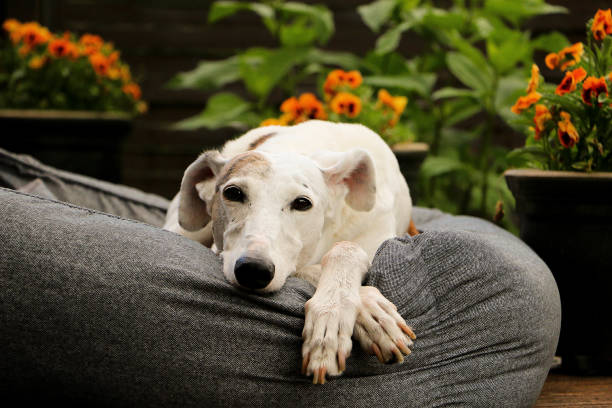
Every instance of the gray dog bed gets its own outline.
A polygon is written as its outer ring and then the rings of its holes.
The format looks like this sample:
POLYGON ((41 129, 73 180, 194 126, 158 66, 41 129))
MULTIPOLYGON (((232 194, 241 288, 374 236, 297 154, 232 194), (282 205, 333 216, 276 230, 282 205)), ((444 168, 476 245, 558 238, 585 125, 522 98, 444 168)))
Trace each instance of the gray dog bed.
POLYGON ((278 294, 260 297, 231 287, 222 276, 220 259, 208 249, 181 236, 160 229, 167 200, 152 195, 52 169, 31 159, 0 152, 0 191, 0 309, 0 390, 4 397, 104 406, 309 407, 401 407, 472 406, 520 407, 534 405, 550 367, 559 334, 560 304, 555 281, 545 264, 519 239, 486 221, 470 217, 446 215, 436 210, 416 208, 413 218, 422 235, 392 239, 381 245, 366 279, 393 302, 418 335, 412 353, 402 365, 382 365, 355 343, 344 375, 318 387, 300 374, 303 306, 315 289, 304 281, 292 277, 278 294))

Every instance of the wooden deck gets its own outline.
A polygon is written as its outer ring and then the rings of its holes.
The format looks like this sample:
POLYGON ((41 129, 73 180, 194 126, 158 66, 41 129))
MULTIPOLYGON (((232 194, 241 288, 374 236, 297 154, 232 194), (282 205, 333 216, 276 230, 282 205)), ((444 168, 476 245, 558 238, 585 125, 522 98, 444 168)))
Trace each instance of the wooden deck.
POLYGON ((550 407, 612 407, 612 377, 581 377, 559 374, 552 372, 548 377, 536 405, 537 408, 550 407))

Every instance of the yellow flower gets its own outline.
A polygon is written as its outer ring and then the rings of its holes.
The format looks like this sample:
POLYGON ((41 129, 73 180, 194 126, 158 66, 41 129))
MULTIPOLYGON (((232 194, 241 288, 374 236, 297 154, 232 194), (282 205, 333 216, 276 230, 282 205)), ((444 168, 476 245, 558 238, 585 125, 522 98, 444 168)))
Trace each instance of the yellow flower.
POLYGON ((285 126, 286 124, 282 119, 272 118, 268 118, 260 123, 259 127, 270 126, 285 126))
POLYGON ((531 70, 531 78, 530 78, 526 92, 528 94, 537 90, 539 83, 539 71, 540 73, 538 66, 535 64, 533 64, 531 70))
POLYGON ((40 67, 44 66, 47 61, 47 57, 45 56, 35 56, 29 61, 28 66, 32 69, 36 70, 42 68, 40 67))

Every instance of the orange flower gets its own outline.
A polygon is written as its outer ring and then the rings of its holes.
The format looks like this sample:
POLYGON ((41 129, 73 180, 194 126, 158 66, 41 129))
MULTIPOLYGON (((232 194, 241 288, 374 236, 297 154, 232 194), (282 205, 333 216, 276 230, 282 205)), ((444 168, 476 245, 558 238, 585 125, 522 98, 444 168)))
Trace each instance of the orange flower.
POLYGON ((359 115, 361 111, 362 105, 360 98, 352 94, 345 92, 340 92, 331 100, 330 105, 331 108, 335 113, 348 116, 349 117, 354 118, 359 115))
POLYGON ((550 112, 546 106, 542 104, 537 104, 535 107, 535 114, 534 118, 535 128, 535 140, 539 140, 542 132, 545 130, 545 126, 546 122, 552 120, 552 116, 550 112))
POLYGON ((570 72, 566 72, 565 76, 561 82, 554 92, 560 96, 573 91, 576 89, 577 83, 581 82, 587 76, 586 72, 583 68, 579 68, 570 72))
POLYGON ((80 44, 86 47, 94 47, 98 49, 100 49, 104 43, 103 39, 100 36, 86 33, 81 36, 79 40, 80 44))
POLYGON ((336 88, 340 86, 344 82, 346 73, 342 69, 337 69, 330 72, 327 77, 323 87, 326 95, 330 95, 335 93, 336 88))
POLYGON ((584 52, 584 47, 582 43, 578 42, 561 50, 558 54, 560 61, 565 61, 561 63, 560 69, 564 71, 571 66, 572 66, 579 62, 584 52))
POLYGON ((21 25, 18 20, 14 19, 7 19, 3 24, 3 29, 9 33, 19 29, 21 25))
POLYGON ((600 78, 588 77, 585 81, 583 85, 581 95, 583 100, 586 105, 592 106, 592 101, 597 100, 599 95, 602 93, 608 95, 608 91, 606 81, 604 77, 600 78))
POLYGON ((299 98, 298 102, 302 110, 302 114, 305 118, 310 119, 319 119, 323 120, 327 118, 322 102, 318 100, 314 94, 310 93, 303 93, 299 98))
POLYGON ((123 86, 122 90, 126 95, 130 96, 135 100, 139 100, 141 97, 141 88, 136 84, 134 83, 130 83, 123 86))
POLYGON ((18 50, 19 55, 22 57, 24 57, 28 55, 31 51, 31 47, 26 44, 23 44, 18 50))
POLYGON ((32 69, 36 70, 41 68, 47 61, 47 57, 43 56, 35 56, 29 61, 28 66, 32 69))
POLYGON ((285 126, 286 124, 282 119, 272 118, 268 118, 260 123, 259 127, 270 126, 285 126))
POLYGON ((346 73, 344 82, 349 85, 352 89, 354 89, 361 85, 363 80, 361 73, 358 71, 354 70, 346 73))
POLYGON ((388 91, 384 89, 380 89, 378 93, 378 99, 380 103, 392 109, 396 115, 400 115, 404 110, 407 104, 407 98, 403 96, 392 96, 388 91))
POLYGON ((48 29, 39 25, 38 23, 34 22, 30 22, 22 25, 19 30, 20 32, 20 39, 24 41, 25 44, 32 48, 38 45, 46 43, 50 40, 52 36, 48 29))
POLYGON ((560 58, 558 54, 556 53, 549 53, 545 58, 545 63, 547 67, 551 70, 555 69, 559 64, 560 62, 560 58))
POLYGON ((363 80, 362 76, 360 72, 355 70, 347 72, 340 69, 336 69, 329 73, 323 86, 324 92, 327 97, 333 96, 337 91, 339 87, 343 86, 347 86, 352 89, 356 88, 362 84, 363 80))
POLYGON ((512 106, 511 111, 516 114, 519 114, 523 111, 527 109, 532 105, 540 100, 542 96, 539 92, 532 92, 527 95, 519 98, 516 103, 512 106))
POLYGON ((106 56, 101 53, 97 52, 89 56, 89 60, 92 66, 98 75, 103 76, 107 76, 110 66, 109 62, 106 56))
POLYGON ((76 47, 73 43, 69 41, 64 38, 58 38, 51 41, 48 46, 49 53, 56 58, 67 57, 75 58, 78 57, 78 53, 76 47))
POLYGON ((539 78, 539 69, 537 65, 533 63, 531 70, 531 77, 528 84, 527 91, 526 89, 527 94, 533 92, 538 88, 540 76, 539 78))
POLYGON ((612 13, 611 9, 603 10, 599 9, 594 17, 593 22, 591 28, 594 37, 596 41, 601 41, 605 38, 607 34, 612 34, 612 13))
POLYGON ((131 79, 131 75, 129 67, 126 65, 121 65, 119 68, 120 77, 123 82, 126 83, 130 81, 131 79))
POLYGON ((289 119, 289 120, 293 120, 299 117, 302 113, 302 109, 298 100, 296 97, 290 97, 282 103, 280 108, 281 112, 285 113, 289 119))
POLYGON ((579 136, 576 129, 570 120, 571 117, 569 113, 563 111, 560 113, 562 120, 558 122, 558 135, 560 143, 565 147, 570 148, 574 146, 579 140, 579 136))

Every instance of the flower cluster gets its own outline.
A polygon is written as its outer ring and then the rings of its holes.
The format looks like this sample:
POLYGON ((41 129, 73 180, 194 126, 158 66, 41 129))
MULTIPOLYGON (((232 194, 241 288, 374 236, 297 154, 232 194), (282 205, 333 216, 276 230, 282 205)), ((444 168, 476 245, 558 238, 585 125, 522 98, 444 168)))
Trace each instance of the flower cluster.
POLYGON ((374 101, 374 89, 363 84, 363 77, 359 71, 347 71, 336 69, 328 74, 322 86, 322 98, 318 99, 313 93, 302 93, 299 98, 291 97, 282 103, 280 109, 281 113, 280 117, 265 119, 260 126, 277 125, 292 125, 311 119, 329 120, 336 122, 356 122, 364 124, 380 134, 388 141, 392 141, 389 131, 396 126, 407 104, 407 98, 403 96, 394 96, 384 89, 380 89, 374 101))
POLYGON ((133 80, 128 65, 121 61, 120 54, 111 43, 104 41, 99 35, 85 34, 79 37, 69 32, 54 34, 45 27, 36 22, 22 23, 14 19, 8 19, 3 24, 3 29, 9 34, 10 44, 1 54, 0 70, 7 73, 9 78, 16 75, 20 77, 15 81, 9 79, 5 90, 0 92, 0 106, 11 108, 36 108, 123 111, 134 113, 144 113, 147 109, 147 104, 141 100, 141 89, 133 80))
POLYGON ((612 84, 612 37, 607 37, 612 31, 612 14, 609 10, 599 10, 592 21, 588 22, 587 47, 582 43, 576 43, 555 53, 548 54, 545 59, 546 66, 551 70, 558 69, 565 73, 560 83, 555 86, 541 82, 540 71, 536 64, 532 66, 531 75, 525 95, 519 98, 511 109, 513 113, 519 114, 528 119, 532 131, 526 142, 531 146, 531 152, 538 151, 542 161, 530 164, 549 169, 590 171, 595 170, 605 171, 612 170, 612 105, 609 96, 609 88, 612 84))

